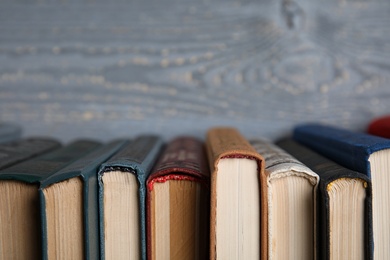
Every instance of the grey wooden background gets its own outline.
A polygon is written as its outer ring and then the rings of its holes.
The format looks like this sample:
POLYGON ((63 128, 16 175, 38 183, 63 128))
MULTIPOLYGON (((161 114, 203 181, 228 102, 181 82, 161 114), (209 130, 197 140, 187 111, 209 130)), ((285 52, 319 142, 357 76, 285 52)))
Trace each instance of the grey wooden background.
POLYGON ((25 135, 48 135, 67 141, 82 137, 98 138, 105 141, 116 137, 133 136, 146 132, 160 134, 167 139, 180 134, 189 134, 201 137, 210 126, 225 125, 237 127, 249 138, 259 136, 274 139, 290 131, 295 124, 308 121, 319 121, 363 131, 372 118, 389 113, 390 89, 390 1, 322 1, 318 0, 286 1, 225 1, 203 0, 96 1, 12 0, 0 2, 0 122, 18 122, 23 127, 25 135))

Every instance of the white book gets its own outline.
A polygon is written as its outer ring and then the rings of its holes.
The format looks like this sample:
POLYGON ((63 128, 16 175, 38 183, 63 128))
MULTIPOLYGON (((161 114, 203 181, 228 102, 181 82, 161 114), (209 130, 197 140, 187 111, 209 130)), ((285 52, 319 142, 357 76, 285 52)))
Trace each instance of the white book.
POLYGON ((262 233, 262 250, 266 250, 267 259, 277 260, 280 259, 288 259, 311 260, 316 258, 316 198, 317 188, 319 181, 319 176, 288 153, 272 143, 263 140, 258 139, 249 141, 255 149, 265 160, 265 170, 263 176, 260 177, 261 185, 262 216, 263 216, 261 227, 262 233))

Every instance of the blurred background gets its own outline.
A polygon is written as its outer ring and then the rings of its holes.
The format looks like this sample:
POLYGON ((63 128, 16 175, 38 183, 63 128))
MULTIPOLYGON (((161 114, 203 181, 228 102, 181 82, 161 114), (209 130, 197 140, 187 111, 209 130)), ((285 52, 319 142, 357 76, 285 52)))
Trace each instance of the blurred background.
POLYGON ((223 125, 236 127, 249 138, 260 137, 274 139, 289 132, 297 124, 310 121, 322 122, 357 130, 364 130, 372 119, 390 113, 390 1, 334 1, 307 0, 295 1, 218 1, 210 0, 86 1, 50 0, 28 1, 0 1, 0 121, 20 124, 25 135, 53 136, 65 142, 77 138, 95 138, 106 141, 119 137, 130 137, 144 133, 157 133, 168 139, 183 133, 203 137, 209 127, 223 125))

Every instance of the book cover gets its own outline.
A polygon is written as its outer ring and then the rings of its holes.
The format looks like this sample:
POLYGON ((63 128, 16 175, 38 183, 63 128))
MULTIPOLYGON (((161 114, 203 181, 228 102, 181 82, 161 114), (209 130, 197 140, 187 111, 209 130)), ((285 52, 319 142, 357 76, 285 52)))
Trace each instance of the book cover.
POLYGON ((315 213, 317 188, 319 180, 319 176, 309 168, 295 158, 291 155, 274 144, 264 140, 258 139, 254 139, 249 142, 255 149, 265 159, 265 169, 261 178, 261 190, 264 195, 262 205, 266 205, 261 209, 263 216, 261 229, 263 230, 262 245, 263 250, 267 251, 267 259, 315 259, 315 248, 316 217, 315 213))
POLYGON ((259 259, 261 254, 264 252, 260 247, 260 177, 264 169, 264 163, 263 159, 240 133, 234 128, 223 127, 211 128, 207 133, 206 143, 208 158, 210 166, 211 177, 210 240, 210 259, 223 259, 231 257, 233 255, 242 259, 259 259))
POLYGON ((275 143, 291 154, 296 158, 305 164, 320 176, 320 181, 318 191, 318 231, 319 259, 373 259, 372 207, 372 188, 370 178, 366 175, 343 167, 331 160, 324 157, 288 137, 275 143), (332 224, 332 219, 340 219, 339 225, 332 224), (347 194, 349 187, 353 188, 354 194, 347 194), (350 205, 361 205, 353 209, 350 205), (338 202, 341 208, 336 212, 338 202), (362 191, 359 193, 355 192, 358 190, 362 191))
POLYGON ((306 124, 295 127, 293 133, 293 139, 311 148, 321 154, 346 167, 365 174, 371 177, 371 171, 369 159, 370 155, 376 152, 390 148, 390 140, 385 138, 371 135, 365 133, 353 132, 345 129, 319 124, 306 124))
POLYGON ((162 153, 152 172, 147 181, 147 245, 148 259, 208 259, 208 253, 209 193, 209 172, 205 149, 203 142, 192 137, 186 136, 182 136, 170 141, 162 153))
POLYGON ((135 257, 141 259, 146 259, 146 211, 145 207, 146 203, 146 181, 163 147, 163 142, 160 137, 152 135, 142 135, 127 144, 117 153, 101 166, 98 176, 99 190, 99 210, 100 232, 100 241, 101 259, 114 259, 135 257), (122 224, 127 221, 127 225, 122 224))
POLYGON ((42 259, 42 240, 39 197, 39 189, 42 180, 53 174, 68 164, 92 151, 99 143, 85 140, 80 140, 72 143, 64 147, 20 163, 14 165, 0 171, 0 203, 0 213, 1 217, 0 222, 0 234, 2 243, 0 243, 0 253, 3 254, 0 258, 7 259, 42 259))
POLYGON ((45 138, 29 138, 25 139, 19 139, 15 141, 0 144, 0 170, 6 168, 23 161, 57 149, 61 147, 61 144, 57 140, 45 138))
POLYGON ((118 140, 105 145, 97 146, 94 151, 81 158, 42 180, 40 188, 41 210, 43 241, 43 259, 73 259, 77 258, 90 259, 99 259, 99 232, 98 209, 98 190, 97 173, 102 163, 103 163, 113 155, 124 145, 129 142, 125 140, 118 140), (76 181, 80 183, 76 188, 67 186, 76 181), (72 199, 78 195, 79 196, 77 200, 72 199))

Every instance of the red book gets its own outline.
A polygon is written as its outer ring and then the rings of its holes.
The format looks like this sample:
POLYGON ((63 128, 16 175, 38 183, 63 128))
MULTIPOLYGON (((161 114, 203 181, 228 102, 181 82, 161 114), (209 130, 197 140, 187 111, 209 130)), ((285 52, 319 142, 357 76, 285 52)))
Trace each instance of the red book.
POLYGON ((204 146, 202 142, 191 137, 180 137, 171 141, 161 155, 152 173, 147 180, 147 252, 149 260, 160 259, 208 259, 209 212, 209 172, 206 154, 204 146))
POLYGON ((370 134, 387 138, 390 138, 390 115, 386 116, 385 116, 378 118, 377 118, 370 122, 369 126, 368 127, 367 132, 370 134))

